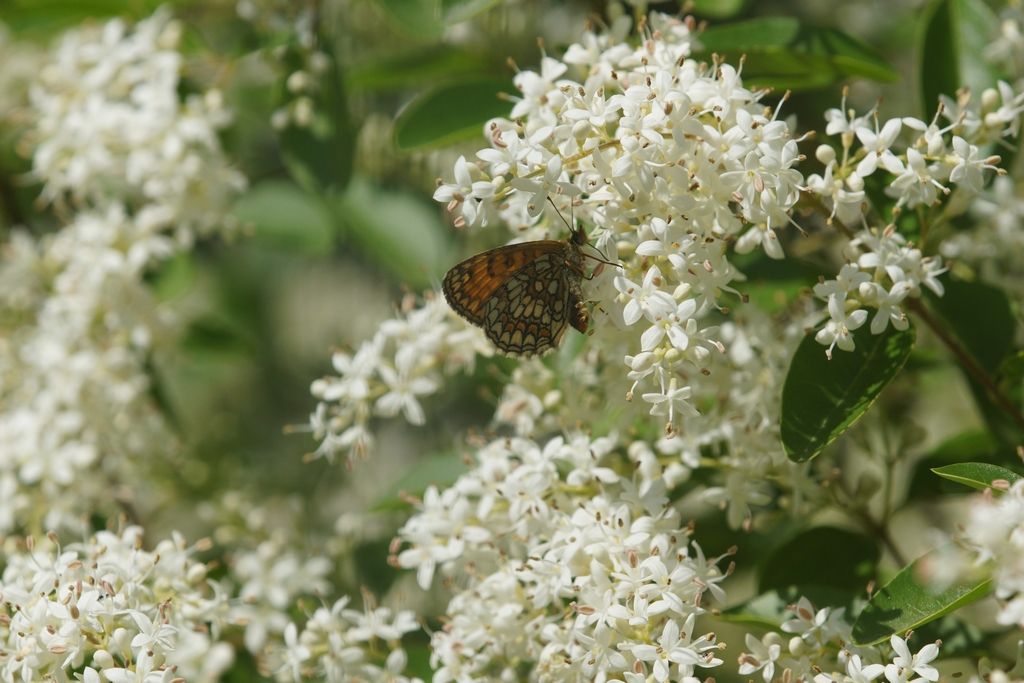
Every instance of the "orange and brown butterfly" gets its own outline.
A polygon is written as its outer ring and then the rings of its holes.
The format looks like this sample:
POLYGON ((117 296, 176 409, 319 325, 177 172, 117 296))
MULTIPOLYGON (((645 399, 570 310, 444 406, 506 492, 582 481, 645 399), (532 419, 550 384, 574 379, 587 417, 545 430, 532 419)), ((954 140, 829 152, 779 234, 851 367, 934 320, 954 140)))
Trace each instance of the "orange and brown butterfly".
POLYGON ((453 310, 470 322, 481 327, 497 348, 507 354, 525 356, 541 355, 557 347, 569 324, 584 334, 588 328, 589 315, 581 290, 581 280, 584 276, 584 255, 581 249, 588 241, 581 229, 573 229, 569 239, 532 241, 504 246, 472 256, 451 268, 443 279, 442 288, 446 299, 453 310))

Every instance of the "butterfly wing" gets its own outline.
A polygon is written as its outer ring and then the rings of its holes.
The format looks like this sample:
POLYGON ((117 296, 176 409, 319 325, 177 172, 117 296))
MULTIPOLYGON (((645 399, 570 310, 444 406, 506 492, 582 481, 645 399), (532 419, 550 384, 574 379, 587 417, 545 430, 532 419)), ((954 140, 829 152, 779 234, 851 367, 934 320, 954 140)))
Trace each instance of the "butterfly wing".
POLYGON ((573 284, 578 290, 578 276, 566 266, 567 244, 561 242, 559 250, 542 255, 525 265, 513 274, 489 297, 483 310, 482 326, 487 336, 500 350, 510 354, 528 356, 543 354, 556 347, 577 310, 573 303, 573 284))
POLYGON ((446 299, 453 310, 474 324, 483 325, 485 306, 495 292, 520 270, 546 255, 564 252, 567 243, 553 240, 541 240, 509 245, 490 250, 466 259, 450 269, 443 279, 442 289, 446 299))

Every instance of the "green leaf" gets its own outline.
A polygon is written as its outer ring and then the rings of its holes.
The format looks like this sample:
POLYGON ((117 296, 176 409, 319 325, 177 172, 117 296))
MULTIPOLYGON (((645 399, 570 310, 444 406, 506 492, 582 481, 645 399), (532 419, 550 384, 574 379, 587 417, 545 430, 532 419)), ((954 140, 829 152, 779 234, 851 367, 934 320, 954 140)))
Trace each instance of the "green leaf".
MULTIPOLYGON (((745 279, 738 288, 752 306, 770 312, 779 311, 787 306, 816 283, 819 270, 794 259, 777 260, 753 253, 730 255, 730 261, 744 274, 745 279)), ((737 316, 743 316, 744 304, 739 304, 734 311, 737 316)))
POLYGON ((440 38, 447 27, 466 20, 498 4, 501 0, 377 0, 376 4, 386 13, 396 27, 415 37, 430 40, 440 38))
POLYGON ((934 476, 934 470, 944 466, 968 461, 990 463, 1011 462, 1013 457, 1012 450, 1004 446, 987 430, 970 430, 952 436, 914 464, 914 471, 907 497, 907 502, 923 500, 946 494, 955 493, 963 490, 948 481, 934 476))
POLYGON ((824 348, 814 340, 813 334, 806 336, 796 351, 784 384, 782 398, 781 436, 788 458, 801 463, 814 457, 864 414, 884 387, 896 376, 908 358, 915 339, 914 327, 899 331, 890 326, 882 335, 872 335, 866 324, 852 334, 857 348, 850 353, 836 349, 831 360, 826 358, 824 348))
POLYGON ((195 265, 193 253, 187 252, 179 252, 170 258, 158 264, 154 270, 146 275, 146 279, 158 299, 162 301, 170 301, 181 297, 192 289, 197 279, 197 269, 195 265))
POLYGON ((419 95, 400 112, 395 121, 395 141, 398 148, 406 151, 448 145, 454 142, 484 135, 483 126, 489 119, 509 115, 512 108, 506 94, 514 91, 510 83, 504 80, 479 79, 439 86, 419 95))
POLYGON ((125 16, 135 19, 141 19, 149 15, 162 4, 162 0, 136 0, 128 4, 121 0, 4 0, 0 13, 5 24, 14 32, 22 37, 29 36, 36 38, 42 38, 88 20, 101 20, 116 16, 125 16))
POLYGON ((694 13, 699 16, 704 16, 716 19, 722 19, 734 16, 740 12, 746 4, 746 0, 693 0, 692 4, 694 13))
POLYGON ((462 457, 455 453, 446 453, 426 456, 418 459, 412 467, 391 486, 389 492, 383 496, 370 508, 370 512, 382 512, 408 509, 408 504, 402 495, 420 496, 431 485, 443 488, 453 484, 459 476, 469 469, 462 457))
POLYGON ((441 0, 442 9, 446 24, 450 25, 464 21, 501 3, 503 0, 441 0))
POLYGON ((764 17, 737 22, 712 26, 699 35, 699 41, 704 50, 717 52, 740 51, 772 47, 783 48, 795 41, 800 31, 800 21, 790 17, 764 17))
POLYGON ((346 73, 346 84, 349 88, 370 91, 389 91, 421 86, 425 83, 474 77, 478 78, 494 71, 497 66, 490 64, 485 56, 444 45, 435 45, 395 54, 389 54, 381 59, 351 66, 346 73))
POLYGON ((742 55, 748 56, 744 69, 744 79, 758 87, 770 87, 782 89, 807 89, 823 87, 847 77, 863 77, 881 81, 895 81, 898 75, 870 46, 834 28, 802 26, 794 19, 787 17, 766 17, 711 27, 698 37, 706 56, 713 52, 737 59, 742 55))
MULTIPOLYGON (((316 193, 330 193, 344 189, 350 180, 353 166, 355 133, 352 127, 338 64, 329 52, 321 52, 327 59, 326 69, 314 77, 315 87, 305 94, 312 100, 312 119, 308 125, 298 125, 291 118, 279 135, 283 160, 293 178, 308 191, 316 193)), ((285 84, 292 73, 306 67, 300 50, 291 47, 285 54, 285 78, 280 88, 279 104, 284 108, 294 107, 298 95, 288 91, 285 84)))
POLYGON ((895 633, 902 633, 919 627, 980 599, 990 592, 992 585, 990 578, 962 582, 936 592, 917 580, 918 576, 927 575, 928 564, 942 561, 940 551, 931 551, 901 570, 892 580, 873 595, 868 604, 856 619, 853 628, 854 641, 859 645, 871 645, 882 642, 895 633))
POLYGON ((982 0, 934 0, 924 13, 922 37, 919 52, 919 72, 922 110, 926 119, 934 112, 941 94, 953 97, 957 89, 965 85, 978 93, 995 82, 995 73, 982 57, 999 21, 982 0))
MULTIPOLYGON (((988 463, 965 462, 932 469, 932 471, 939 476, 978 490, 984 490, 991 487, 992 482, 996 480, 1004 480, 1012 483, 1020 479, 1021 475, 1008 469, 988 463)), ((999 489, 993 489, 997 494, 1001 493, 999 489)))
POLYGON ((290 182, 282 180, 269 180, 256 185, 237 200, 233 210, 234 215, 247 224, 251 225, 254 233, 252 242, 290 251, 309 254, 325 254, 331 250, 334 242, 332 220, 329 210, 318 196, 312 195, 290 182))
POLYGON ((861 592, 874 575, 880 553, 877 544, 867 536, 844 529, 833 527, 815 527, 793 537, 772 551, 764 560, 759 569, 759 591, 764 592, 770 590, 781 590, 791 587, 823 586, 854 592, 861 592))
POLYGON ((435 285, 451 263, 448 258, 449 242, 446 229, 441 222, 439 209, 410 194, 381 189, 358 177, 337 201, 335 215, 342 233, 357 245, 361 253, 369 257, 379 266, 389 271, 402 282, 415 289, 423 289, 435 285))

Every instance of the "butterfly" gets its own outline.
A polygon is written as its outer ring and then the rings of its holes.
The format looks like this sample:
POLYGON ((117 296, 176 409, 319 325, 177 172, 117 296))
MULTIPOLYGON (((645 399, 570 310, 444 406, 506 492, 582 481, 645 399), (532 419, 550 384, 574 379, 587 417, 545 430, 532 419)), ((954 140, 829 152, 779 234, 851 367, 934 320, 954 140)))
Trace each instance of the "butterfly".
POLYGON ((507 354, 525 356, 541 355, 557 347, 569 325, 583 333, 588 330, 589 314, 581 291, 581 280, 584 276, 583 261, 586 256, 581 249, 588 241, 583 231, 573 229, 568 240, 541 240, 503 246, 473 256, 452 267, 443 278, 442 291, 451 308, 468 321, 481 327, 497 348, 507 354))

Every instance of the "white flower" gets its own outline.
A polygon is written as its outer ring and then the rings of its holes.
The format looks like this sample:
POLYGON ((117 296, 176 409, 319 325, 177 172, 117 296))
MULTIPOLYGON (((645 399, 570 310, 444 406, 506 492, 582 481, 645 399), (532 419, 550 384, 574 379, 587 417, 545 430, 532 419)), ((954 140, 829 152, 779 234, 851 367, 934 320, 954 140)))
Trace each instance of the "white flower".
POLYGON ((749 633, 744 637, 749 653, 742 653, 739 659, 740 665, 738 671, 740 675, 747 676, 760 670, 764 681, 768 683, 773 679, 777 661, 782 653, 781 644, 777 642, 778 638, 771 634, 766 635, 763 642, 749 633))
POLYGON ((867 319, 868 313, 863 309, 854 309, 847 313, 843 304, 838 297, 830 297, 828 304, 828 308, 831 318, 822 329, 816 333, 815 338, 822 345, 827 346, 826 354, 830 359, 834 348, 837 344, 841 350, 850 351, 856 349, 851 333, 862 326, 867 319))
POLYGON ((857 175, 861 177, 872 175, 879 165, 891 173, 898 173, 900 168, 897 158, 890 149, 901 131, 902 121, 896 117, 886 122, 880 131, 872 131, 866 127, 856 128, 856 134, 867 152, 865 156, 858 164, 856 168, 857 175))
POLYGON ((887 193, 898 198, 897 205, 901 206, 905 204, 911 209, 919 205, 930 205, 936 202, 938 192, 949 193, 948 189, 935 177, 936 169, 929 165, 923 155, 915 149, 911 148, 906 151, 907 162, 905 165, 897 159, 895 167, 891 172, 897 176, 887 189, 887 193))
POLYGON ((937 643, 930 643, 926 645, 916 654, 912 655, 905 640, 894 634, 890 639, 890 643, 895 653, 892 663, 885 666, 885 674, 887 679, 892 682, 899 680, 913 672, 928 681, 937 681, 939 677, 938 671, 929 663, 939 655, 939 649, 937 643))
POLYGON ((671 677, 672 664, 693 665, 698 663, 702 660, 689 646, 688 638, 681 638, 680 628, 674 619, 668 619, 665 624, 656 646, 652 644, 638 645, 632 648, 633 656, 642 661, 653 662, 653 675, 655 680, 663 683, 671 677))
POLYGON ((429 377, 409 377, 408 371, 397 371, 387 365, 380 365, 378 370, 389 391, 376 400, 376 408, 383 416, 392 416, 402 409, 407 421, 415 425, 422 425, 425 421, 425 416, 422 408, 415 396, 434 393, 438 387, 437 381, 429 377))
POLYGON ((960 184, 971 191, 976 192, 981 192, 984 184, 983 171, 987 169, 997 170, 996 166, 992 163, 990 158, 980 158, 978 147, 969 143, 960 136, 954 136, 952 142, 956 164, 950 172, 949 178, 951 182, 960 184))

